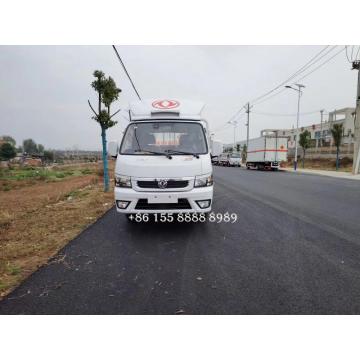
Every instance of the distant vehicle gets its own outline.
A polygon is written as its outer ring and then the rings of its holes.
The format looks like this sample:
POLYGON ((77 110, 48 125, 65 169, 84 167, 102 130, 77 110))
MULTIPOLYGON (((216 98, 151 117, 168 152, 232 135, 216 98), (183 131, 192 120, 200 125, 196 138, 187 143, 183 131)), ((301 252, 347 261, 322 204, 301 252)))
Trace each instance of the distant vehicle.
POLYGON ((211 159, 212 164, 215 165, 219 165, 219 156, 212 156, 211 159))
POLYGON ((218 160, 218 164, 222 166, 235 166, 240 167, 241 165, 241 157, 239 153, 223 153, 219 156, 218 160))
POLYGON ((213 139, 210 140, 211 155, 214 156, 219 156, 222 152, 223 154, 223 143, 220 141, 213 139))
POLYGON ((109 142, 109 155, 116 157, 115 176, 115 200, 117 212, 126 214, 147 213, 169 214, 186 212, 197 213, 207 213, 211 211, 213 195, 213 182, 208 123, 201 115, 204 104, 190 101, 164 100, 144 100, 130 103, 130 122, 125 131, 120 146, 115 142, 109 142))
POLYGON ((241 165, 241 157, 239 153, 230 153, 229 158, 229 166, 240 167, 241 165))
POLYGON ((287 161, 287 148, 288 138, 284 136, 278 136, 277 131, 262 131, 260 138, 250 139, 249 141, 246 164, 247 169, 257 169, 261 170, 266 169, 278 170, 282 161, 287 161))

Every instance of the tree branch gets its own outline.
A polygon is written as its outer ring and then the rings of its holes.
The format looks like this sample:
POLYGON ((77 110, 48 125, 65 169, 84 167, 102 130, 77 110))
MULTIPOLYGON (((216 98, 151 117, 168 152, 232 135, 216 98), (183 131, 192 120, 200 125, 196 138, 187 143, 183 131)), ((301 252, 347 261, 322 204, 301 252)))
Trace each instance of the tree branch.
POLYGON ((95 115, 95 116, 99 116, 98 115, 92 106, 89 100, 88 99, 88 103, 91 109, 95 115))
POLYGON ((110 116, 110 119, 122 110, 123 109, 120 109, 118 110, 110 116))

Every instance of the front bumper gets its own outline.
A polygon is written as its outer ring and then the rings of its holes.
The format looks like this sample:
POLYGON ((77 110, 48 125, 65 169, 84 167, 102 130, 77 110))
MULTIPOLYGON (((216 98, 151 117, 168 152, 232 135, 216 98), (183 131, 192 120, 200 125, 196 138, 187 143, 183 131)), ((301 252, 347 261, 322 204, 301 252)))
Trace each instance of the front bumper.
POLYGON ((206 213, 211 211, 212 200, 213 196, 213 186, 207 186, 209 187, 194 188, 190 191, 158 192, 141 192, 126 188, 120 188, 116 187, 114 191, 115 199, 115 203, 117 200, 124 201, 130 201, 126 209, 121 209, 116 205, 117 212, 122 213, 182 213, 187 212, 206 213), (199 207, 196 201, 200 201, 201 200, 211 200, 210 206, 204 209, 199 207), (186 204, 186 208, 174 208, 177 207, 181 207, 181 204, 186 204), (139 205, 146 203, 146 208, 139 205), (156 202, 154 202, 154 197, 157 197, 156 202), (167 202, 167 199, 171 199, 171 202, 167 202), (140 209, 136 207, 141 207, 140 209))

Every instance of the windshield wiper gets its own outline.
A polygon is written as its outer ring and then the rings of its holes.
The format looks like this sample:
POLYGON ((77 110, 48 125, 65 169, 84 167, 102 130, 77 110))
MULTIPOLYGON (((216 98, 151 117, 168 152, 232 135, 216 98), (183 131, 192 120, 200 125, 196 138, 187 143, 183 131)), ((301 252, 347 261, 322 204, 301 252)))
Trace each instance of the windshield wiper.
POLYGON ((158 152, 147 150, 137 149, 139 150, 135 150, 135 152, 140 152, 152 154, 157 155, 161 155, 165 156, 169 159, 172 159, 172 156, 169 154, 165 152, 158 152))
POLYGON ((182 151, 178 151, 170 149, 164 151, 167 153, 179 154, 182 155, 180 154, 187 155, 192 155, 197 158, 199 158, 199 155, 196 153, 182 151))
POLYGON ((168 159, 172 159, 171 155, 166 153, 157 152, 146 150, 142 150, 137 136, 137 128, 135 125, 134 129, 134 133, 136 141, 138 146, 138 150, 135 150, 135 152, 145 152, 150 153, 156 155, 163 155, 167 157, 168 159))

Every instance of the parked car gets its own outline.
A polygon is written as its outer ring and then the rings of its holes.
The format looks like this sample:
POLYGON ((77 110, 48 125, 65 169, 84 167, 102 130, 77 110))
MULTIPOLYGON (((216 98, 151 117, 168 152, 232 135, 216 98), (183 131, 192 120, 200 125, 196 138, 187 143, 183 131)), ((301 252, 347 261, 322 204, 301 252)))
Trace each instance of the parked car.
POLYGON ((241 157, 239 153, 224 153, 219 156, 218 164, 222 166, 235 166, 240 167, 241 165, 241 157))
POLYGON ((212 156, 211 159, 212 165, 219 165, 219 156, 212 156))

